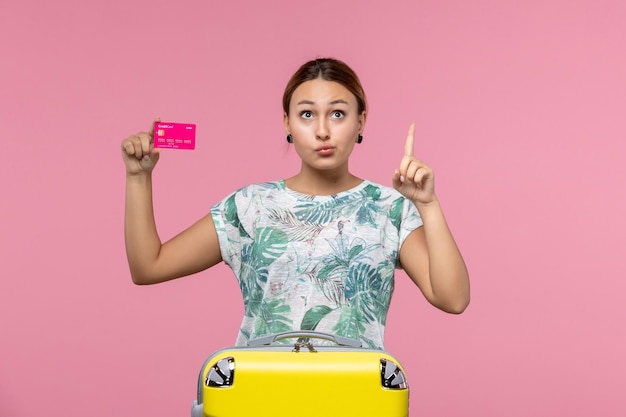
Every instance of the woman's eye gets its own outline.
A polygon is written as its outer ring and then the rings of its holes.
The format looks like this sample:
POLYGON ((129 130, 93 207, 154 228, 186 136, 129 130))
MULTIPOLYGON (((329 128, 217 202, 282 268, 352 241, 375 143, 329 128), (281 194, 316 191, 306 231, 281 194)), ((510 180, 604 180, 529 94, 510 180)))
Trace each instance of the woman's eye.
POLYGON ((344 115, 345 114, 341 111, 334 111, 332 114, 333 117, 336 118, 342 118, 344 115))
POLYGON ((301 113, 301 117, 302 117, 306 119, 312 118, 312 112, 310 111, 304 111, 301 113))

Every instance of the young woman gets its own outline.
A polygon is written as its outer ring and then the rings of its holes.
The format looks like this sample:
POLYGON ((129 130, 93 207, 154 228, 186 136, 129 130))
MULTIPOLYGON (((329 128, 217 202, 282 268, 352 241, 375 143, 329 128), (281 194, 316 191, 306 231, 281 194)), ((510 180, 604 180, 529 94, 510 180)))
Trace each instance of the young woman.
POLYGON ((434 172, 424 163, 413 156, 413 125, 409 130, 402 159, 392 178, 393 189, 356 177, 349 171, 349 159, 354 146, 362 141, 367 112, 365 94, 356 74, 343 62, 333 59, 316 59, 304 64, 290 79, 283 96, 284 124, 287 138, 301 159, 301 168, 298 174, 284 180, 250 185, 235 192, 214 206, 205 217, 166 243, 161 243, 155 224, 152 203, 152 172, 159 158, 158 149, 153 149, 153 132, 141 132, 122 141, 122 154, 126 167, 125 240, 130 271, 135 284, 153 284, 196 273, 223 261, 230 266, 238 279, 244 300, 245 311, 237 341, 242 346, 251 338, 291 330, 317 330, 359 340, 366 346, 383 349, 385 321, 393 289, 394 268, 403 268, 431 304, 449 313, 462 313, 470 301, 469 278, 464 262, 446 222, 434 189, 434 172))

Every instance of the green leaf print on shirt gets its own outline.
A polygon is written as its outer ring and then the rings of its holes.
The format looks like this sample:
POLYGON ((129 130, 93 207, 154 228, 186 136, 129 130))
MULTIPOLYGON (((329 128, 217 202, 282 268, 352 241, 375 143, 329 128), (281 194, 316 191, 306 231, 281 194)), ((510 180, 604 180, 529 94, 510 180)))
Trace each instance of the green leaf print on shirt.
MULTIPOLYGON (((343 224, 341 220, 337 224, 338 232, 334 239, 326 239, 332 252, 318 259, 309 276, 325 297, 331 302, 331 306, 317 306, 307 311, 301 325, 305 328, 316 327, 329 313, 337 308, 341 308, 341 313, 339 321, 333 329, 343 336, 357 339, 364 333, 365 324, 377 321, 384 323, 387 310, 384 303, 390 300, 391 290, 382 277, 388 277, 389 265, 385 268, 377 269, 369 264, 373 261, 367 254, 381 246, 377 244, 368 244, 364 239, 357 237, 352 239, 343 232, 343 224)), ((393 276, 393 267, 391 267, 391 279, 393 276)))
POLYGON ((239 282, 244 300, 245 312, 237 342, 241 346, 248 339, 265 333, 298 328, 328 331, 360 340, 366 345, 383 348, 384 324, 390 299, 399 248, 403 238, 421 223, 415 206, 391 188, 364 180, 359 186, 332 196, 309 196, 290 191, 282 181, 249 185, 211 208, 223 251, 224 261, 231 267, 239 282))
POLYGON ((273 300, 263 300, 260 304, 260 308, 255 321, 255 333, 257 337, 264 335, 278 333, 292 330, 291 324, 292 322, 288 315, 291 311, 288 305, 284 304, 283 300, 275 299, 273 300))
POLYGON ((380 202, 385 201, 388 197, 381 199, 381 190, 377 187, 371 184, 364 187, 362 191, 350 193, 333 198, 323 202, 315 201, 302 202, 294 208, 297 218, 303 221, 312 222, 320 224, 326 224, 340 217, 349 217, 356 212, 356 219, 358 224, 369 224, 376 226, 375 218, 377 214, 385 212, 380 202))
POLYGON ((370 224, 376 226, 376 219, 377 215, 384 212, 380 203, 381 201, 385 201, 388 197, 384 199, 380 200, 381 192, 380 188, 373 185, 367 185, 361 193, 363 197, 362 196, 361 204, 356 213, 357 222, 360 224, 370 224))
POLYGON ((318 277, 322 278, 326 278, 333 275, 347 275, 350 265, 356 263, 363 262, 370 259, 365 255, 381 245, 369 245, 360 237, 354 238, 350 243, 348 237, 342 233, 342 225, 341 220, 338 225, 339 231, 338 235, 333 239, 326 239, 333 252, 321 258, 321 264, 324 265, 318 273, 318 277))
POLYGON ((290 312, 290 308, 283 299, 274 299, 268 302, 265 298, 265 285, 268 280, 268 267, 285 252, 287 245, 287 236, 282 231, 268 227, 257 229, 254 241, 243 245, 241 255, 241 267, 239 275, 239 282, 244 301, 245 315, 249 317, 256 317, 256 326, 271 328, 290 328, 291 319, 279 313, 290 312), (264 325, 258 323, 268 319, 268 323, 264 325))
POLYGON ((288 241, 286 234, 280 230, 269 227, 264 227, 256 230, 253 247, 252 256, 255 265, 262 267, 268 266, 272 263, 284 253, 287 247, 288 241))
POLYGON ((360 340, 365 328, 365 324, 378 320, 382 324, 384 324, 387 312, 387 308, 393 288, 393 281, 385 274, 389 266, 385 266, 381 269, 375 269, 366 264, 359 264, 350 268, 345 285, 345 296, 347 303, 343 306, 339 321, 333 329, 338 335, 360 340))
POLYGON ((344 280, 347 275, 351 264, 366 262, 371 263, 371 259, 366 255, 371 251, 380 246, 379 244, 369 245, 360 237, 356 237, 350 242, 350 238, 343 233, 343 224, 341 220, 337 224, 338 232, 334 239, 325 239, 331 250, 329 254, 316 258, 314 262, 308 266, 303 275, 309 278, 329 302, 334 306, 340 306, 345 302, 344 293, 344 280))
POLYGON ((350 269, 346 282, 345 295, 346 299, 354 306, 358 307, 358 312, 364 321, 370 322, 376 319, 375 308, 376 304, 376 298, 380 292, 382 282, 381 277, 377 270, 366 264, 360 264, 350 269))
POLYGON ((381 192, 380 188, 371 184, 369 184, 363 189, 362 193, 368 196, 374 201, 378 201, 380 200, 381 192))
POLYGON ((399 197, 398 199, 394 200, 391 206, 389 215, 391 224, 399 231, 401 226, 402 216, 403 205, 404 199, 399 197))
POLYGON ((313 267, 305 271, 302 275, 308 278, 332 305, 339 306, 343 304, 344 300, 344 287, 342 277, 341 275, 334 274, 330 276, 320 276, 319 273, 322 268, 322 262, 317 262, 313 267))
POLYGON ((275 223, 287 234, 289 241, 314 241, 316 237, 320 234, 324 227, 320 224, 306 221, 302 221, 297 218, 292 211, 286 209, 280 208, 267 207, 268 219, 275 223))
POLYGON ((249 237, 248 233, 246 232, 241 223, 238 215, 235 197, 237 197, 233 194, 225 201, 224 206, 224 217, 227 222, 235 228, 239 230, 240 237, 249 237))
POLYGON ((340 319, 333 328, 333 330, 337 335, 357 340, 360 340, 360 336, 365 332, 365 327, 359 314, 358 308, 353 305, 345 305, 341 310, 340 319))
POLYGON ((315 330, 320 321, 335 309, 330 308, 332 307, 322 305, 313 307, 306 312, 302 320, 300 328, 302 330, 315 330))

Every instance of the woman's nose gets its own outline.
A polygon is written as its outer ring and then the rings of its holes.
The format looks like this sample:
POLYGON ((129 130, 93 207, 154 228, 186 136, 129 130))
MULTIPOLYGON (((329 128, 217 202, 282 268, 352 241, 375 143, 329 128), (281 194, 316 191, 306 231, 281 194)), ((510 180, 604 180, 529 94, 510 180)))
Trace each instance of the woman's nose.
POLYGON ((328 140, 330 136, 329 134, 329 130, 327 125, 327 121, 324 119, 320 119, 316 127, 316 138, 319 140, 328 140))

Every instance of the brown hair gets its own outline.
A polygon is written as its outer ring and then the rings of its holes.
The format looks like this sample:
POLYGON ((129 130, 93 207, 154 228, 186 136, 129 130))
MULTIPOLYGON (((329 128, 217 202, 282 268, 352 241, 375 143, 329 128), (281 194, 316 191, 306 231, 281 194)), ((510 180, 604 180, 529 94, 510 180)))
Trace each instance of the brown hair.
POLYGON ((286 87, 283 96, 283 107, 285 114, 289 115, 289 107, 292 96, 294 92, 302 83, 320 78, 327 81, 337 82, 346 88, 355 96, 358 107, 358 113, 360 114, 366 111, 367 104, 364 90, 355 72, 347 65, 343 62, 339 60, 331 58, 319 58, 305 63, 293 74, 286 87))

